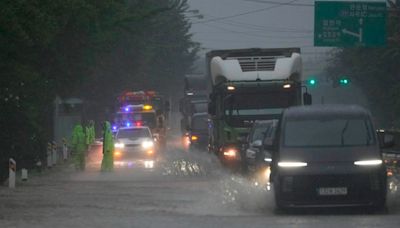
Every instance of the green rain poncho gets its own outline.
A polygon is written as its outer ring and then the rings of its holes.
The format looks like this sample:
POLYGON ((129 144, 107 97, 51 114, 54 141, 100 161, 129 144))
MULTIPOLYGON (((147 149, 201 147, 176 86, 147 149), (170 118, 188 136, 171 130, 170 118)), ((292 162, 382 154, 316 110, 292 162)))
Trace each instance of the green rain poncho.
POLYGON ((94 123, 92 120, 90 123, 90 136, 89 141, 90 139, 90 144, 93 144, 95 141, 95 130, 94 123))
POLYGON ((86 146, 85 135, 82 127, 80 124, 76 125, 73 131, 72 140, 72 144, 74 160, 75 166, 77 170, 84 170, 85 168, 85 158, 86 146))
POLYGON ((87 126, 85 128, 85 138, 87 147, 88 149, 91 143, 90 142, 90 137, 91 131, 90 133, 90 128, 91 127, 87 126))
POLYGON ((103 129, 103 158, 101 166, 101 170, 104 171, 112 171, 113 169, 113 157, 114 145, 113 138, 111 130, 111 127, 109 122, 105 122, 103 129))
POLYGON ((88 149, 90 145, 94 143, 95 139, 95 133, 94 122, 92 121, 91 120, 88 126, 87 126, 85 130, 86 130, 86 143, 88 147, 88 149))

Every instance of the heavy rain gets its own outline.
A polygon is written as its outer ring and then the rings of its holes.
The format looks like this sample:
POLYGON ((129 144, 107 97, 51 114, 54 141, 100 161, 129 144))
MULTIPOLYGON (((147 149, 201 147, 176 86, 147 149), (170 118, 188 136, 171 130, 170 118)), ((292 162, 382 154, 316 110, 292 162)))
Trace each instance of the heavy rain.
POLYGON ((0 227, 314 227, 398 227, 400 223, 400 88, 398 64, 400 60, 400 1, 394 0, 97 0, 38 0, 24 1, 0 1, 0 122, 3 129, 0 139, 0 227))

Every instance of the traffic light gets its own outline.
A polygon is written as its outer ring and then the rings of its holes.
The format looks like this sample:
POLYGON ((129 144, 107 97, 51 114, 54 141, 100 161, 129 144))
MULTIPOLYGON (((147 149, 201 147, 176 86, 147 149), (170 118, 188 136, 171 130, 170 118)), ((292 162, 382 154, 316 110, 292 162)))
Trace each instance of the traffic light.
POLYGON ((310 86, 315 86, 317 84, 317 80, 315 79, 310 79, 309 78, 308 83, 310 86))
POLYGON ((349 80, 348 78, 343 78, 339 79, 339 84, 342 85, 348 85, 350 81, 349 80))
POLYGON ((345 87, 349 86, 351 81, 350 80, 347 76, 341 76, 337 77, 338 78, 332 80, 332 84, 333 88, 336 88, 340 86, 341 87, 345 87))

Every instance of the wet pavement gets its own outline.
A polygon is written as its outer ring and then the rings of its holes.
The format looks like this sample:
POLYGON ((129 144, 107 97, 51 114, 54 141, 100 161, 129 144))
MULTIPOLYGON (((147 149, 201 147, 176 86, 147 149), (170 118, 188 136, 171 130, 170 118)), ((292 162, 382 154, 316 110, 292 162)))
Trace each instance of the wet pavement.
POLYGON ((264 186, 258 186, 247 178, 230 172, 221 167, 215 157, 205 152, 190 153, 178 147, 179 143, 170 143, 170 149, 152 163, 139 162, 116 167, 113 173, 99 173, 99 163, 92 159, 85 172, 76 172, 70 164, 59 166, 53 171, 32 177, 28 182, 18 183, 18 187, 12 190, 0 186, 0 227, 312 227, 398 227, 400 223, 400 198, 397 192, 389 194, 389 213, 372 213, 359 209, 340 210, 336 209, 312 210, 303 210, 286 213, 277 213, 274 208, 273 193, 264 186))

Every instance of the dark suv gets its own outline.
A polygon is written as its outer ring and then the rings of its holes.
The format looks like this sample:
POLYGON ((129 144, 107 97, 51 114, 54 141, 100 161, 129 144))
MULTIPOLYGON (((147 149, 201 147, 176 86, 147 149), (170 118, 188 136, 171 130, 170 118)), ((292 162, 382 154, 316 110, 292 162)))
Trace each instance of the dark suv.
POLYGON ((276 133, 276 139, 272 151, 272 177, 275 193, 276 204, 277 208, 320 206, 369 206, 379 208, 384 208, 386 199, 386 185, 387 181, 385 167, 383 163, 377 138, 371 119, 370 113, 362 107, 351 105, 318 105, 314 106, 292 107, 285 110, 276 133))

